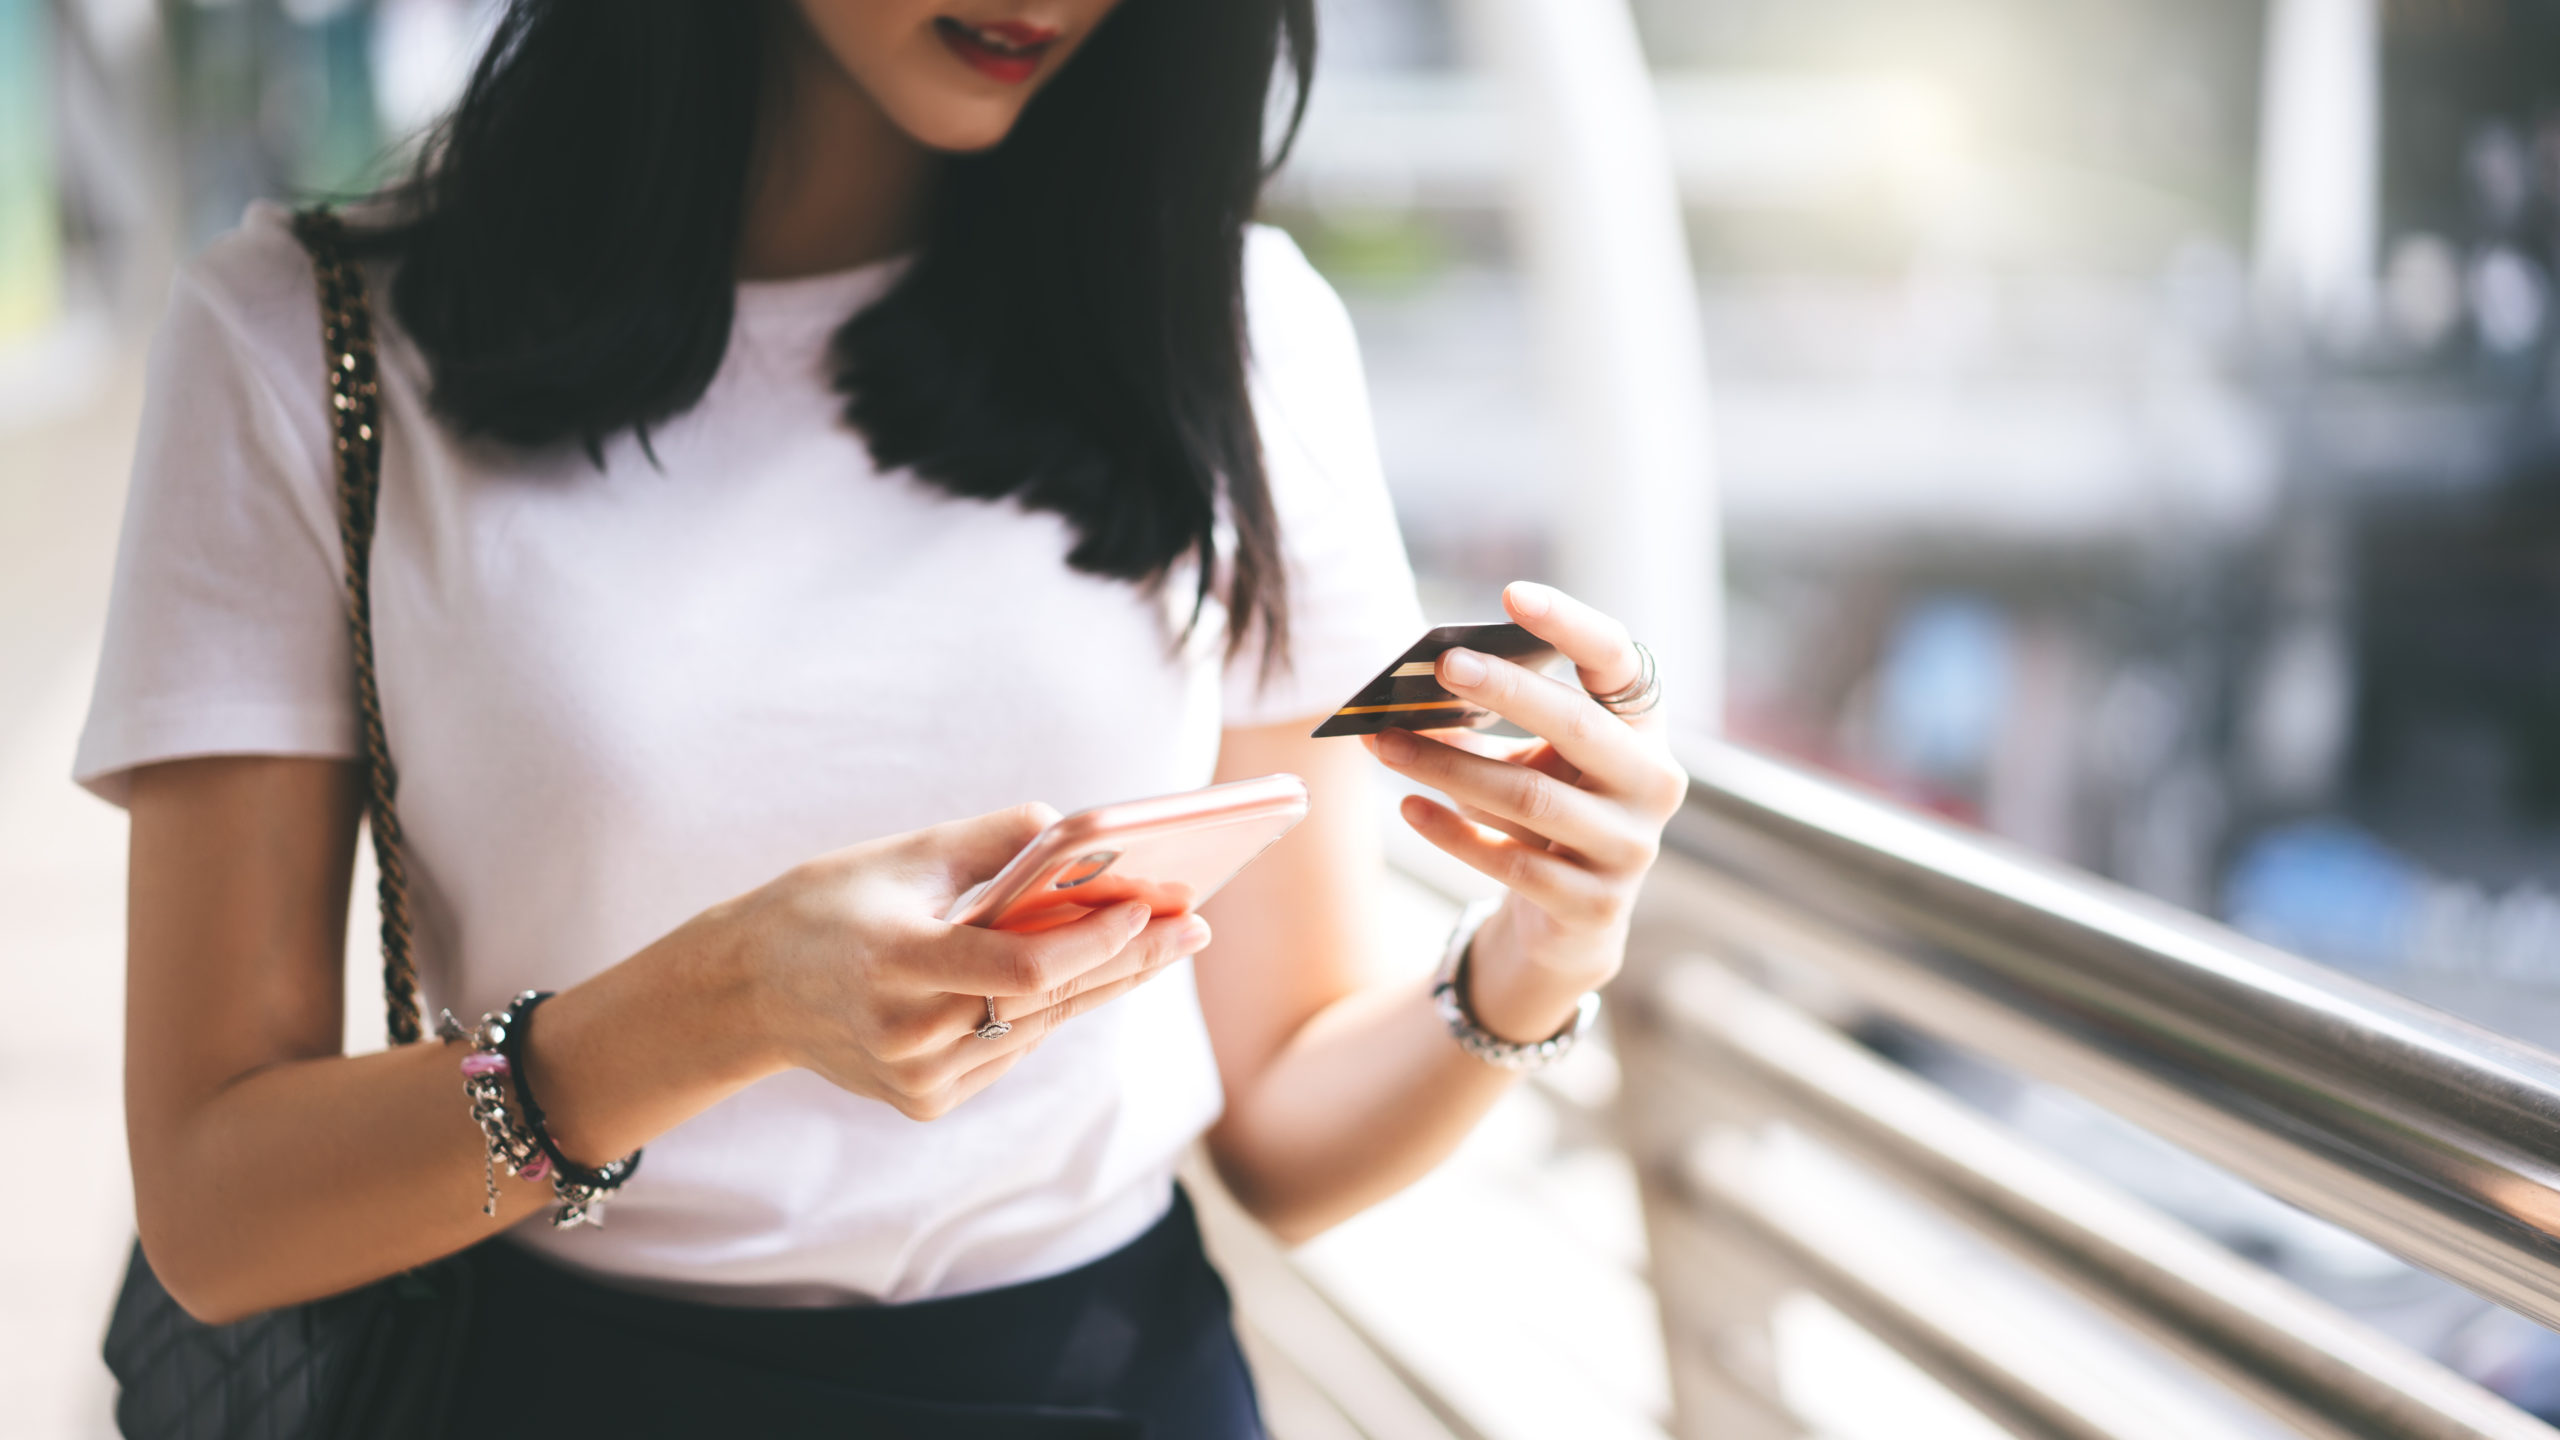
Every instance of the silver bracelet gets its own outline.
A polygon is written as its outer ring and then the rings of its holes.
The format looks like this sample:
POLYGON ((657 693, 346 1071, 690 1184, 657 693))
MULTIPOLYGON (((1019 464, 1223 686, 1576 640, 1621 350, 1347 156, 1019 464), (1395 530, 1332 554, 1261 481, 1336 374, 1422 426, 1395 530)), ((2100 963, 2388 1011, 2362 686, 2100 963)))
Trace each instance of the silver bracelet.
POLYGON ((1523 1073, 1543 1069, 1565 1058, 1596 1021, 1601 1003, 1597 992, 1587 992, 1578 999, 1574 1018, 1553 1035, 1537 1042, 1509 1042, 1484 1029, 1469 1011, 1463 994, 1469 954, 1476 934, 1499 907, 1502 897, 1490 897, 1471 903, 1461 913, 1450 934, 1431 992, 1435 1007, 1458 1045, 1475 1058, 1500 1068, 1523 1073))
POLYGON ((534 1182, 549 1180, 558 1206, 550 1221, 555 1228, 602 1224, 605 1200, 638 1165, 639 1151, 600 1170, 573 1176, 545 1140, 538 1111, 531 1106, 529 1092, 520 1092, 508 1040, 546 993, 526 991, 467 1030, 445 1009, 436 1033, 442 1042, 467 1041, 472 1047, 460 1062, 471 1115, 484 1135, 484 1214, 494 1219, 499 1209, 498 1172, 534 1182))

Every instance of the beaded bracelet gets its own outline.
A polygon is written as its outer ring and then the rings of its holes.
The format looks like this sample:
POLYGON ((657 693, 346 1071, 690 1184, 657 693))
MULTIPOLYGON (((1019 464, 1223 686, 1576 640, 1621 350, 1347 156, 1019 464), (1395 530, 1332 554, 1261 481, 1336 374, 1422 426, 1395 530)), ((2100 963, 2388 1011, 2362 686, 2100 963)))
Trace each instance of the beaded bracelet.
POLYGON ((594 1170, 566 1159, 550 1136, 523 1064, 522 1049, 531 1014, 552 992, 525 991, 503 1008, 486 1015, 467 1033, 447 1010, 437 1030, 441 1039, 471 1039, 474 1049, 460 1062, 472 1115, 484 1135, 484 1214, 494 1218, 498 1207, 497 1170, 528 1180, 550 1179, 559 1207, 551 1220, 555 1228, 602 1224, 605 1198, 637 1171, 641 1150, 594 1170))

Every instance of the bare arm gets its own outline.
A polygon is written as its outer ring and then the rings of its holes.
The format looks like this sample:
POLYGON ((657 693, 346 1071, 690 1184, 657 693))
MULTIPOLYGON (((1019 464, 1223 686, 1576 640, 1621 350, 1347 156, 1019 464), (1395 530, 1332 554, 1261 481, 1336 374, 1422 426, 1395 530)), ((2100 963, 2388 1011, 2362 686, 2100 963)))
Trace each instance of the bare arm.
POLYGON ((1311 817, 1235 880, 1206 910, 1221 938, 1199 963, 1199 988, 1218 1056, 1228 1107, 1208 1141, 1222 1178, 1245 1206, 1285 1240, 1303 1240, 1403 1188, 1447 1155, 1509 1085, 1510 1075, 1470 1058, 1452 1042, 1415 977, 1416 957, 1388 957, 1377 943, 1382 862, 1369 754, 1355 744, 1307 739, 1314 722, 1226 732, 1219 767, 1220 780, 1289 769, 1309 781, 1311 817))
MULTIPOLYGON (((219 757, 140 769, 133 781, 128 950, 127 1113, 140 1234, 162 1283, 198 1318, 219 1321, 344 1290, 461 1249, 544 1206, 547 1187, 502 1178, 499 1219, 483 1216, 483 1142, 467 1111, 454 1050, 434 1042, 351 1059, 340 1055, 344 929, 359 801, 357 774, 335 761, 219 757)), ((1051 816, 1025 807, 832 853, 712 910, 544 1006, 527 1060, 565 1152, 591 1164, 628 1152, 759 1078, 798 1065, 922 1119, 942 1114, 982 1088, 1066 1018, 1107 1000, 1206 942, 1205 926, 1145 921, 1143 907, 1125 905, 1041 936, 1017 937, 944 925, 934 918, 960 889, 991 872, 1051 816), (1015 1032, 998 1043, 973 1038, 984 992, 996 995, 1015 1032)))
MULTIPOLYGON (((1459 809, 1409 797, 1402 817, 1436 845, 1506 884, 1512 893, 1472 948, 1467 1000, 1480 1025, 1510 1040, 1531 1041, 1555 1033, 1571 1018, 1578 997, 1613 976, 1623 956, 1626 916, 1685 783, 1661 742, 1659 716, 1628 725, 1572 690, 1495 659, 1481 681, 1462 681, 1443 659, 1442 681, 1543 738, 1524 747, 1466 737, 1407 737, 1368 748, 1306 738, 1314 723, 1227 731, 1218 768, 1221 780, 1289 769, 1307 778, 1314 800, 1310 818, 1207 907, 1223 939, 1199 964, 1199 987, 1229 1100, 1208 1142, 1222 1177, 1252 1213, 1288 1241, 1309 1237, 1408 1185, 1452 1151, 1513 1078, 1461 1051, 1441 1023, 1423 981, 1388 979, 1377 945, 1380 848, 1369 790, 1372 756, 1452 797, 1459 809)), ((1602 694, 1627 685, 1635 666, 1622 629, 1590 609, 1541 587, 1512 587, 1512 617, 1558 644, 1602 694)))

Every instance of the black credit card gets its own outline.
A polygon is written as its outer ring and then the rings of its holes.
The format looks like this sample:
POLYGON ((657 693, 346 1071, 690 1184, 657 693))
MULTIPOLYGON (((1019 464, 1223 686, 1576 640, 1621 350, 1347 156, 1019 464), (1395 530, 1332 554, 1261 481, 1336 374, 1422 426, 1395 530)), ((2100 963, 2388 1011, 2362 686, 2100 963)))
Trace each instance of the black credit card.
POLYGON ((1503 658, 1537 672, 1553 662, 1559 654, 1552 645, 1514 623, 1443 626, 1428 632, 1333 713, 1312 735, 1316 738, 1373 734, 1389 729, 1487 728, 1500 720, 1493 713, 1453 695, 1436 678, 1435 661, 1447 650, 1461 647, 1503 658))

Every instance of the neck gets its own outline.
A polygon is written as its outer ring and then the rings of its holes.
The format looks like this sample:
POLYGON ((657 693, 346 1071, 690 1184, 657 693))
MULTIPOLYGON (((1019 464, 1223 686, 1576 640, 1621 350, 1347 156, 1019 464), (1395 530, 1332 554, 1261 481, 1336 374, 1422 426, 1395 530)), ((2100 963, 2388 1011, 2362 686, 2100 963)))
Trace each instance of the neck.
POLYGON ((806 31, 795 13, 779 29, 752 161, 737 265, 741 279, 780 279, 850 268, 910 250, 919 238, 935 156, 897 127, 806 31))

